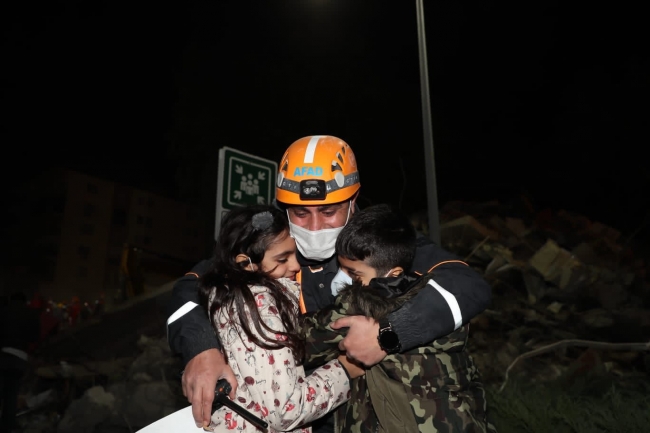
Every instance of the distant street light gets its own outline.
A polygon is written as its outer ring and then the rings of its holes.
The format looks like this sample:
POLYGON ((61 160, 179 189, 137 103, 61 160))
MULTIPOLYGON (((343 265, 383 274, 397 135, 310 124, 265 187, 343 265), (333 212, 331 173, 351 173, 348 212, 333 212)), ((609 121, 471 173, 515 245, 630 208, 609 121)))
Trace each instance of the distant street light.
POLYGON ((431 119, 430 99, 428 77, 427 59, 423 0, 416 0, 420 73, 422 114, 423 122, 423 133, 427 194, 429 237, 440 246, 440 235, 437 190, 433 138, 431 119))

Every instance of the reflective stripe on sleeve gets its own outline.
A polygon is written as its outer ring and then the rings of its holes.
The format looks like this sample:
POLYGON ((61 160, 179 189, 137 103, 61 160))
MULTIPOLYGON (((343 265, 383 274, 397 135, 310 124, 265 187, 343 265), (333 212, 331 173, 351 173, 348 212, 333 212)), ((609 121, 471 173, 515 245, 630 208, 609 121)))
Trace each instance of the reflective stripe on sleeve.
POLYGON ((11 347, 3 347, 0 351, 17 357, 25 361, 28 361, 28 354, 24 351, 11 347))
POLYGON ((462 314, 458 302, 453 294, 449 292, 432 279, 427 283, 432 286, 443 296, 449 307, 452 313, 455 325, 454 326, 454 330, 458 329, 462 324, 462 314))
POLYGON ((175 321, 186 314, 198 305, 197 303, 190 301, 189 301, 185 304, 170 316, 167 322, 167 326, 168 326, 175 321))

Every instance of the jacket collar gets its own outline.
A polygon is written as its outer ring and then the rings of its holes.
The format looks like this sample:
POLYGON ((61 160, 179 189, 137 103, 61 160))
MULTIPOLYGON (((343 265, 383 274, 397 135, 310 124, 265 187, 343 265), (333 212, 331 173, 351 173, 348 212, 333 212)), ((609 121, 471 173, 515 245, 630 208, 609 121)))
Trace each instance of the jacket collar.
POLYGON ((381 293, 382 296, 388 299, 401 296, 415 287, 424 279, 424 277, 416 274, 403 273, 402 275, 395 277, 381 277, 370 279, 369 286, 381 293))

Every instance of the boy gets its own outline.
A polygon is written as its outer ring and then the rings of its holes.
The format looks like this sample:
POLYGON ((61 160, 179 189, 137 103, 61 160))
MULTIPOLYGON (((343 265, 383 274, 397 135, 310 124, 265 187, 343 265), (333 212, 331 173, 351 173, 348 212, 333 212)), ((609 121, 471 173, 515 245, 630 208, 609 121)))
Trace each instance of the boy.
POLYGON ((394 348, 387 316, 428 284, 436 286, 434 270, 425 275, 408 274, 404 271, 412 266, 416 247, 416 232, 408 219, 386 205, 375 205, 362 210, 343 228, 336 241, 336 251, 340 267, 344 274, 334 280, 347 280, 340 290, 333 306, 304 316, 307 347, 306 369, 338 356, 338 343, 344 336, 344 332, 330 328, 330 322, 346 315, 366 315, 380 324, 379 344, 388 354, 383 361, 367 369, 366 375, 352 380, 350 401, 336 412, 338 433, 365 432, 477 432, 496 431, 493 426, 488 424, 485 392, 477 368, 466 350, 468 325, 463 326, 450 334, 427 345, 400 353, 399 341, 394 348))

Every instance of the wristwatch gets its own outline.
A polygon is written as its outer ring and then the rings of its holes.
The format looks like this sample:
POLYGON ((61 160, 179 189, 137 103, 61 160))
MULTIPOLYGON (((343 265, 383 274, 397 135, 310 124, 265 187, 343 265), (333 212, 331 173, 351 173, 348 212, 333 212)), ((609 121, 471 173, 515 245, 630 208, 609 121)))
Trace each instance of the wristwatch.
POLYGON ((378 340, 380 348, 388 354, 396 353, 401 350, 401 344, 399 338, 397 334, 392 328, 392 326, 388 320, 389 319, 384 318, 379 321, 379 327, 378 340))

